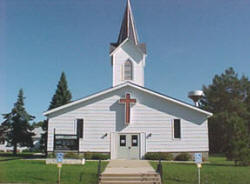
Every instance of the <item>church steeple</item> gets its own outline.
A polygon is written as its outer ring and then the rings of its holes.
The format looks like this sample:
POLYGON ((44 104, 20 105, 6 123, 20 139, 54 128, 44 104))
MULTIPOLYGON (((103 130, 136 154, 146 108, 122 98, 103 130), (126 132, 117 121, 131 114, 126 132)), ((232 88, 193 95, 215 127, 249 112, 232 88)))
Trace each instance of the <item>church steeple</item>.
POLYGON ((122 22, 118 39, 117 43, 118 45, 120 44, 127 38, 131 41, 136 45, 138 44, 138 38, 136 29, 134 21, 134 19, 131 8, 130 0, 127 0, 127 3, 123 18, 122 22))
POLYGON ((110 43, 110 50, 111 62, 113 70, 113 86, 115 86, 125 82, 131 82, 144 87, 144 71, 146 55, 146 47, 144 43, 139 43, 133 15, 131 7, 130 0, 127 0, 127 5, 123 17, 119 35, 116 43, 110 43))

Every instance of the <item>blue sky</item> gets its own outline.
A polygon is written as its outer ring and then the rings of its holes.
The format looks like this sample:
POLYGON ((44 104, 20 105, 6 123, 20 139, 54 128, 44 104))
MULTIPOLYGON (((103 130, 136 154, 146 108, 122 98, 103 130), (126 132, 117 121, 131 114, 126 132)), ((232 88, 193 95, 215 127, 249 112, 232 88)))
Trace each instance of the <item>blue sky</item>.
MULTIPOLYGON (((111 87, 112 83, 112 74, 109 53, 109 43, 117 40, 122 17, 126 2, 126 0, 5 0, 0 0, 0 114, 9 113, 17 97, 18 90, 23 87, 25 98, 25 105, 28 112, 36 117, 35 121, 44 120, 42 112, 46 110, 55 91, 61 72, 66 72, 69 88, 72 92, 73 100, 86 96, 98 91, 111 87)), ((147 44, 148 54, 145 71, 145 87, 155 90, 181 100, 192 103, 187 97, 188 90, 201 89, 203 85, 209 85, 214 75, 222 73, 225 69, 231 66, 240 74, 250 75, 250 0, 244 0, 153 0, 131 0, 132 7, 140 41, 147 44)), ((0 122, 4 119, 0 118, 0 122)))

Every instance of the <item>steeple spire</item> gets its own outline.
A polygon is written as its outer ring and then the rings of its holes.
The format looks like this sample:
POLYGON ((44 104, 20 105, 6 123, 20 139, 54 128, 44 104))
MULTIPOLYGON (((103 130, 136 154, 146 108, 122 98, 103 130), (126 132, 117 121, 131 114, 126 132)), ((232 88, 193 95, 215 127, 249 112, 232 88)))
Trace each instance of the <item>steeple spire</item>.
POLYGON ((110 46, 110 54, 123 42, 127 39, 129 40, 136 45, 138 49, 140 49, 145 55, 146 53, 146 45, 143 43, 139 43, 139 42, 135 25, 134 17, 133 16, 131 7, 130 0, 127 0, 127 3, 123 18, 122 22, 118 39, 116 43, 111 43, 110 46))
POLYGON ((134 19, 131 8, 130 0, 127 0, 127 5, 125 10, 121 27, 117 43, 119 45, 121 43, 127 38, 131 41, 136 45, 138 44, 138 38, 135 26, 134 19))
POLYGON ((122 22, 118 39, 116 43, 110 43, 110 50, 111 62, 113 74, 113 86, 115 86, 128 81, 141 86, 144 86, 144 69, 147 55, 146 50, 146 45, 143 43, 139 43, 139 42, 135 26, 134 19, 131 8, 130 1, 131 0, 127 0, 127 3, 122 22))

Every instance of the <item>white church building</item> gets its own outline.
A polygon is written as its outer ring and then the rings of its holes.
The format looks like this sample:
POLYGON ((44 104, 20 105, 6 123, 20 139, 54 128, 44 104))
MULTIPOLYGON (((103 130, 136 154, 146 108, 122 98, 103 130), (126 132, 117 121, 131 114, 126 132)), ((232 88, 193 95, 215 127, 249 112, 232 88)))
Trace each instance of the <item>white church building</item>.
POLYGON ((130 2, 128 0, 117 43, 111 43, 110 48, 110 53, 113 76, 113 86, 110 88, 43 113, 48 119, 48 137, 47 148, 48 152, 63 151, 72 151, 80 153, 90 152, 109 153, 112 159, 143 159, 146 152, 162 152, 177 153, 186 152, 190 153, 201 152, 207 154, 209 150, 208 137, 208 128, 207 119, 213 114, 197 107, 154 91, 144 87, 144 69, 146 65, 146 47, 144 43, 139 43, 132 13, 130 2))

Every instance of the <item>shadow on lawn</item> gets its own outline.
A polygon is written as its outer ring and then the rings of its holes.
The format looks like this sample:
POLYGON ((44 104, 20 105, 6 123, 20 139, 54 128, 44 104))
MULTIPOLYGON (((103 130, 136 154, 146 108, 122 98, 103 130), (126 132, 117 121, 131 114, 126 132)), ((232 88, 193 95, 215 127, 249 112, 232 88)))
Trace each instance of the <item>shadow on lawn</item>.
MULTIPOLYGON (((210 166, 220 166, 229 167, 236 166, 232 163, 215 163, 211 162, 213 163, 204 163, 201 165, 210 166)), ((190 164, 191 163, 182 163, 180 164, 188 166, 189 165, 189 166, 193 164, 196 168, 196 164, 194 163, 190 164)))
POLYGON ((178 178, 170 177, 165 179, 168 181, 172 181, 183 184, 184 183, 193 183, 190 181, 185 180, 178 178))
POLYGON ((11 154, 13 153, 0 153, 0 157, 2 157, 3 159, 0 158, 0 162, 13 160, 26 159, 30 159, 41 158, 45 158, 44 155, 35 155, 32 153, 19 153, 16 155, 11 154))

